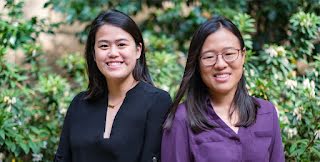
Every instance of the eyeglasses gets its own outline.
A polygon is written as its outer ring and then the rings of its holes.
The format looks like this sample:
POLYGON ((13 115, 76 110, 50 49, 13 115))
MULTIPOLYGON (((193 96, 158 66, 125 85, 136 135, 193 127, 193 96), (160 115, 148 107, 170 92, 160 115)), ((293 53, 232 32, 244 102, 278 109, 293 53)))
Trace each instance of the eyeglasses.
POLYGON ((223 60, 228 63, 232 62, 238 59, 241 49, 230 48, 223 50, 221 53, 209 52, 204 53, 200 58, 201 63, 206 66, 210 66, 214 65, 217 61, 218 57, 218 55, 222 55, 223 60))

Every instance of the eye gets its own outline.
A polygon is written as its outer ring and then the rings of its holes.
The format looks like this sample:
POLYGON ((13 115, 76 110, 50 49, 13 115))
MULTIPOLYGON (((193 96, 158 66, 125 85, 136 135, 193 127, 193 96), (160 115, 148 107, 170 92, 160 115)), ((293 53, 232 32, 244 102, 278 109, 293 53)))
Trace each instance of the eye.
POLYGON ((230 53, 225 53, 224 55, 228 56, 235 55, 237 53, 233 53, 229 52, 230 53))
POLYGON ((106 44, 102 44, 98 47, 101 48, 107 48, 110 47, 106 44))
POLYGON ((127 45, 124 43, 120 43, 119 42, 118 47, 123 47, 127 45))
POLYGON ((216 57, 213 55, 209 55, 211 56, 204 56, 201 58, 206 59, 211 59, 216 57))

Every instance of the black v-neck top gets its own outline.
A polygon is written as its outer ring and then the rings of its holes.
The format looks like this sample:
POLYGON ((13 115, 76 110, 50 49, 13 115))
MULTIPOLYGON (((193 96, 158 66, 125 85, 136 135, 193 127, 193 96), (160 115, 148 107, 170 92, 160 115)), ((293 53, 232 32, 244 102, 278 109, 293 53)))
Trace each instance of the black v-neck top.
POLYGON ((160 147, 162 132, 162 125, 165 119, 165 116, 171 104, 171 99, 168 93, 153 86, 147 83, 139 82, 137 85, 127 92, 126 96, 114 120, 109 140, 103 137, 106 119, 108 97, 105 95, 99 99, 93 102, 92 101, 84 100, 85 92, 78 94, 71 103, 65 118, 60 140, 59 146, 54 159, 55 162, 101 162, 153 162, 152 159, 160 159, 160 147))

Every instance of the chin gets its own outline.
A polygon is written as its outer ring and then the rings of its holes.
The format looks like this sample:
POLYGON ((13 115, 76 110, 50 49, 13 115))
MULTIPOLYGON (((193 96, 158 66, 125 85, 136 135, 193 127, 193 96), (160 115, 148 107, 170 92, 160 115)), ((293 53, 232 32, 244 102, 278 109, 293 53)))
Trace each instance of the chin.
POLYGON ((130 75, 131 74, 116 74, 112 73, 114 74, 108 74, 106 78, 109 79, 113 79, 120 80, 128 78, 130 75))
POLYGON ((106 78, 109 79, 125 79, 127 77, 125 76, 111 75, 110 75, 106 78))
POLYGON ((233 91, 233 89, 232 88, 222 87, 214 87, 216 88, 212 88, 212 92, 218 94, 227 94, 233 91))

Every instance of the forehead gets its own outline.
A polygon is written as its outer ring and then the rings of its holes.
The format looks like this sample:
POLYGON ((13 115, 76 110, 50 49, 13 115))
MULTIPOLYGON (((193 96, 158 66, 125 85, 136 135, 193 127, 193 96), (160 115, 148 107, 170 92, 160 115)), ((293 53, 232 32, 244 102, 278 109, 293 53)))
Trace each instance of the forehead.
POLYGON ((109 41, 121 39, 130 40, 128 41, 134 40, 132 36, 127 32, 121 28, 119 27, 114 26, 109 24, 104 24, 97 30, 96 35, 96 41, 103 40, 109 40, 109 41))
POLYGON ((220 28, 215 32, 210 34, 206 39, 202 47, 202 52, 209 50, 218 51, 220 51, 226 48, 240 48, 240 42, 238 38, 230 31, 224 28, 220 28))

